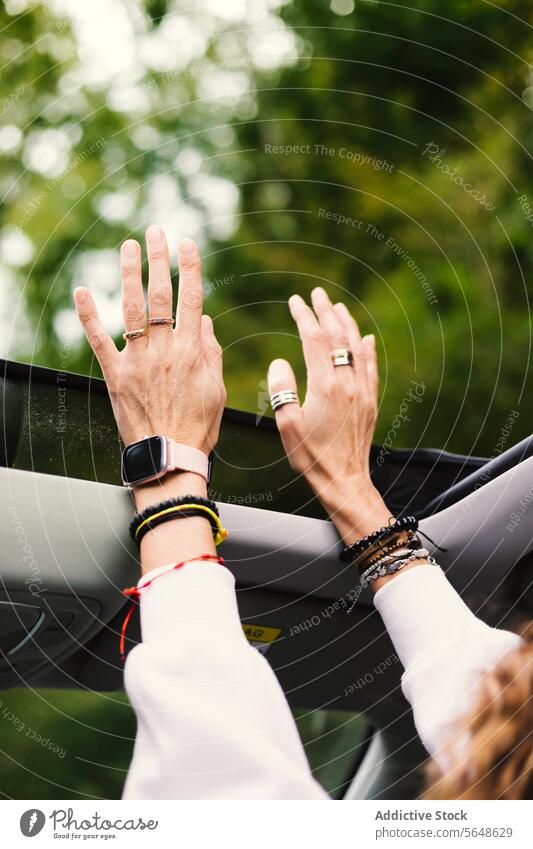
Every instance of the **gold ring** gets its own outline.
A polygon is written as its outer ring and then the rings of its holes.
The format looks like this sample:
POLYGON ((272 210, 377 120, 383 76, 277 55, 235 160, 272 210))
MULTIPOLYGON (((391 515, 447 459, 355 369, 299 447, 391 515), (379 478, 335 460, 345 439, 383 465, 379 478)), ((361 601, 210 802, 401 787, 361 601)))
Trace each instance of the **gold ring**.
POLYGON ((147 327, 144 327, 139 329, 123 333, 123 339, 126 341, 130 341, 149 335, 149 331, 147 327))
POLYGON ((156 317, 148 319, 148 325, 169 325, 174 323, 174 319, 171 317, 156 317))
POLYGON ((353 366, 353 356, 352 352, 348 349, 342 348, 334 349, 331 353, 332 362, 334 367, 343 366, 353 366))

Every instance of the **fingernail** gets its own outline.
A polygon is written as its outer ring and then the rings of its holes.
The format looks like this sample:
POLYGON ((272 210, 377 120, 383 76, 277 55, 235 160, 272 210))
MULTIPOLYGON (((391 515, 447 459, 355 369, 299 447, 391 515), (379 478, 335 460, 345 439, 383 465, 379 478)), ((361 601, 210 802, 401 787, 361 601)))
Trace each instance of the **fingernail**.
POLYGON ((180 241, 179 246, 179 251, 183 254, 189 256, 194 254, 197 250, 196 242, 189 238, 185 238, 180 241))
POLYGON ((146 235, 147 241, 152 242, 159 242, 163 237, 163 231, 161 227, 152 225, 146 230, 146 235))
POLYGON ((83 287, 76 287, 73 292, 73 296, 76 302, 81 303, 85 297, 85 291, 83 287))
POLYGON ((133 240, 126 240, 122 245, 122 252, 125 257, 133 259, 137 256, 138 250, 138 244, 133 240))
POLYGON ((286 361, 280 358, 278 358, 273 360, 270 364, 268 368, 268 373, 271 373, 272 371, 279 370, 280 366, 282 368, 286 365, 286 361))

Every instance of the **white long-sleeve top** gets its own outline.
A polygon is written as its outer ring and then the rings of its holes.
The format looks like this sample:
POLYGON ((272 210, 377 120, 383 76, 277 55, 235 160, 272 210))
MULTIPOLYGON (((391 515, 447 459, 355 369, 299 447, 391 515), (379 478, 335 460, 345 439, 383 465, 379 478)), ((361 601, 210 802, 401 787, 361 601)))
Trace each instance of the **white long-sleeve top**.
POLYGON ((134 753, 123 795, 125 799, 327 799, 327 795, 312 776, 290 708, 275 675, 265 658, 247 642, 239 619, 233 574, 217 563, 196 561, 156 578, 145 590, 141 590, 141 643, 130 652, 125 667, 125 686, 137 717, 137 732, 134 753))
MULTIPOLYGON (((129 653, 125 670, 125 687, 137 716, 138 725, 134 753, 123 795, 125 799, 323 799, 329 798, 312 776, 292 715, 274 672, 262 655, 249 645, 240 624, 233 575, 217 563, 195 561, 176 571, 156 570, 146 577, 154 580, 143 589, 146 579, 140 581, 142 642, 129 653)), ((520 643, 517 635, 489 628, 472 614, 436 566, 421 566, 396 577, 378 592, 374 599, 405 669, 401 687, 413 708, 417 729, 429 753, 437 754, 455 718, 467 708, 481 674, 520 643)))
MULTIPOLYGON (((481 677, 511 651, 519 647, 522 639, 514 633, 490 627, 471 612, 437 565, 423 565, 397 575, 375 594, 374 602, 383 620, 403 667, 402 690, 412 709, 417 731, 423 744, 444 770, 448 766, 450 753, 447 747, 454 739, 457 720, 465 715, 474 706, 481 677)), ((459 747, 465 744, 461 736, 454 741, 459 747)))

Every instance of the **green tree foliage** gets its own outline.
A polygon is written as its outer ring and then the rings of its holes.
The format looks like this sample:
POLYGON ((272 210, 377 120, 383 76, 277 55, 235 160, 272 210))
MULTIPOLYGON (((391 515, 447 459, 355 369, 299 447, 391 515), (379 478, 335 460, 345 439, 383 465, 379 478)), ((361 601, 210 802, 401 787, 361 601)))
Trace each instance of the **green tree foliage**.
MULTIPOLYGON (((531 432, 529 364, 532 251, 531 224, 519 199, 525 192, 531 204, 531 76, 527 61, 531 56, 527 3, 494 4, 453 2, 446 4, 445 17, 441 2, 416 2, 409 7, 359 2, 352 16, 334 19, 324 3, 289 4, 283 14, 302 40, 301 61, 281 74, 275 86, 259 84, 257 118, 238 128, 242 146, 255 149, 241 192, 241 220, 230 265, 242 270, 239 300, 280 299, 293 289, 306 296, 316 282, 324 282, 332 297, 348 298, 364 329, 379 336, 383 393, 378 436, 384 437, 412 378, 427 386, 423 404, 412 412, 399 437, 401 444, 422 444, 492 454, 510 410, 520 411, 511 442, 531 432)), ((280 347, 302 366, 294 342, 266 344, 260 336, 245 343, 253 355, 243 360, 264 362, 280 347)), ((285 310, 272 303, 252 311, 255 325, 286 332, 285 310)), ((233 289, 222 294, 228 304, 236 299, 233 289)))
MULTIPOLYGON (((412 378, 426 385, 424 400, 397 436, 403 445, 420 443, 490 454, 511 409, 528 413, 529 304, 532 249, 526 203, 531 204, 532 87, 527 2, 451 2, 446 5, 418 0, 409 6, 358 1, 351 15, 335 15, 327 2, 289 3, 233 21, 217 14, 212 3, 186 12, 182 3, 150 2, 139 6, 130 37, 142 57, 148 42, 152 49, 131 80, 86 80, 76 21, 55 18, 47 5, 13 2, 0 12, 4 69, 0 84, 3 98, 2 237, 16 259, 5 258, 3 271, 11 297, 7 299, 4 353, 56 366, 63 360, 73 370, 95 369, 73 322, 70 290, 80 281, 96 287, 114 332, 120 329, 116 251, 122 238, 141 235, 150 221, 161 221, 175 240, 186 232, 200 237, 206 260, 206 307, 214 315, 225 350, 230 404, 255 410, 268 360, 277 355, 290 356, 303 380, 303 367, 285 301, 292 290, 307 295, 314 284, 323 283, 333 297, 347 299, 366 331, 378 335, 381 358, 382 392, 379 436, 384 437, 412 378), (175 60, 156 55, 173 42, 175 60)), ((527 413, 517 418, 512 441, 530 432, 527 413)))

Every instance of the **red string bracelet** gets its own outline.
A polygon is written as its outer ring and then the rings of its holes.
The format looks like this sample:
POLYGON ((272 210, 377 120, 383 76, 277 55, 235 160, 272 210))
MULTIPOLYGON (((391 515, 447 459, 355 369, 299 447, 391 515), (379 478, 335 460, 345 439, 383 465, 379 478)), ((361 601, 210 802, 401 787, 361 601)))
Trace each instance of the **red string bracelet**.
MULTIPOLYGON (((124 595, 133 599, 139 599, 142 590, 149 586, 156 580, 164 575, 181 568, 188 563, 198 561, 212 561, 224 566, 224 559, 216 555, 205 554, 196 556, 175 564, 168 572, 164 572, 150 579, 140 587, 136 586, 127 588, 122 591, 124 595)), ((123 664, 126 658, 125 651, 125 641, 127 628, 135 608, 136 601, 132 600, 130 607, 124 619, 121 630, 120 641, 120 656, 123 664)))

